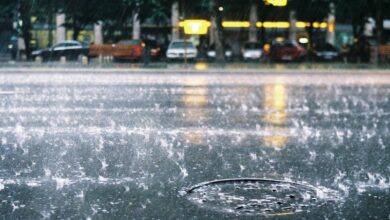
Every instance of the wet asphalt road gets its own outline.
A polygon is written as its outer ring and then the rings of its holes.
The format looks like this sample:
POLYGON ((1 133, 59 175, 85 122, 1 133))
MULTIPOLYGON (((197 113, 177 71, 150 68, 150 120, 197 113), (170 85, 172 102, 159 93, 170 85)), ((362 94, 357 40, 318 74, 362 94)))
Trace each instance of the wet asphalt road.
POLYGON ((215 73, 112 73, 108 70, 95 74, 93 70, 83 73, 75 71, 68 73, 53 70, 41 73, 25 71, 8 72, 3 70, 0 75, 0 219, 238 219, 390 219, 390 73, 286 73, 282 72, 253 74, 215 73), (298 184, 298 189, 291 185, 278 191, 281 186, 268 183, 234 182, 204 188, 190 195, 182 192, 187 188, 203 182, 231 178, 252 178, 269 179, 298 184), (248 203, 258 203, 247 210, 248 203), (267 192, 256 194, 262 190, 267 192))

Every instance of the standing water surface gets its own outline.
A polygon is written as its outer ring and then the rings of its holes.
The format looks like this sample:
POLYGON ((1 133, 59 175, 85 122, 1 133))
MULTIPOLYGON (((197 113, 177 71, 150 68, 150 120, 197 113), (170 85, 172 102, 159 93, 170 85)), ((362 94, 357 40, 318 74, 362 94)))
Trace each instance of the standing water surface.
POLYGON ((389 219, 390 211, 390 83, 387 75, 317 74, 236 74, 165 74, 98 74, 58 73, 37 74, 19 73, 1 73, 0 79, 0 219, 213 219, 230 218, 257 219, 261 216, 275 219, 389 219), (231 181, 213 183, 209 181, 231 179, 231 181))

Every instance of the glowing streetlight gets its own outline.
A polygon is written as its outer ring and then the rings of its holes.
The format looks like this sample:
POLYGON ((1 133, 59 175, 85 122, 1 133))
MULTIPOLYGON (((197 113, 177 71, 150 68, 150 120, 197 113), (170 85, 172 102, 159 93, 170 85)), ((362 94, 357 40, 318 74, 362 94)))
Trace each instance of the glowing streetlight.
POLYGON ((278 7, 283 7, 287 5, 287 0, 264 0, 265 4, 270 5, 272 5, 278 7))
POLYGON ((184 21, 179 23, 180 28, 181 27, 184 27, 184 31, 186 35, 204 35, 208 33, 208 29, 211 25, 212 24, 208 21, 204 20, 186 20, 184 21))

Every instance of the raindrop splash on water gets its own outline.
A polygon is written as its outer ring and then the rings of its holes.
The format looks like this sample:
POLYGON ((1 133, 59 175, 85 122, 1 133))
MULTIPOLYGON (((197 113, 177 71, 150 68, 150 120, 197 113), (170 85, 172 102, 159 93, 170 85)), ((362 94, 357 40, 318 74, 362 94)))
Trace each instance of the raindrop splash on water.
POLYGON ((223 212, 238 215, 261 215, 265 216, 290 215, 304 212, 308 212, 312 209, 332 201, 341 201, 341 193, 324 187, 316 187, 290 182, 264 179, 246 178, 239 179, 228 179, 212 181, 199 184, 191 188, 183 190, 179 194, 186 197, 192 203, 202 208, 212 210, 216 212, 223 212))

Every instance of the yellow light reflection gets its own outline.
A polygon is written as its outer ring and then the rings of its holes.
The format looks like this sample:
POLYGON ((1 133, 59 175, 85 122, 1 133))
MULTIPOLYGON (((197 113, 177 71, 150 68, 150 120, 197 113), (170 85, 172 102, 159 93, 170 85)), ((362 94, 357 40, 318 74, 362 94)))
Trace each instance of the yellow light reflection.
POLYGON ((201 71, 207 70, 208 68, 208 64, 207 63, 199 62, 201 63, 196 63, 195 65, 195 69, 201 71))
POLYGON ((263 139, 264 145, 268 147, 272 147, 276 149, 278 149, 283 148, 288 140, 288 136, 286 136, 286 134, 289 130, 287 128, 275 127, 270 127, 270 128, 266 130, 272 133, 272 135, 264 136, 263 139))
POLYGON ((193 122, 198 122, 204 120, 205 116, 205 111, 204 107, 205 107, 208 101, 208 90, 206 86, 208 81, 196 78, 198 79, 191 79, 185 83, 185 87, 183 93, 182 102, 185 108, 184 116, 186 121, 193 122))
MULTIPOLYGON (((180 27, 184 28, 185 34, 192 35, 203 35, 208 33, 208 29, 211 25, 210 21, 204 20, 186 20, 179 23, 180 27)), ((290 28, 290 23, 286 21, 266 21, 262 22, 256 22, 256 28, 268 28, 283 29, 290 28)), ((302 21, 297 21, 294 25, 298 28, 304 28, 313 26, 315 28, 320 28, 325 29, 332 25, 325 22, 313 22, 313 23, 302 21)), ((248 21, 223 21, 221 25, 225 28, 249 28, 252 24, 248 21)))
POLYGON ((316 28, 326 29, 328 27, 328 23, 326 22, 313 22, 313 27, 316 28))
POLYGON ((283 37, 277 37, 276 36, 275 41, 280 42, 282 42, 286 39, 283 37))
POLYGON ((181 27, 184 27, 184 33, 188 35, 204 35, 208 33, 208 29, 211 25, 211 23, 209 21, 205 20, 186 20, 179 23, 180 28, 181 27))
POLYGON ((306 26, 305 22, 296 22, 296 27, 299 28, 305 28, 306 26))
POLYGON ((310 27, 311 26, 310 22, 305 22, 299 21, 297 22, 296 23, 296 27, 299 28, 303 28, 310 27))
POLYGON ((283 7, 287 5, 287 0, 264 0, 265 4, 270 5, 272 5, 278 7, 283 7))
POLYGON ((263 116, 263 120, 266 124, 266 130, 271 134, 263 137, 263 141, 265 146, 273 147, 279 149, 285 146, 285 145, 289 137, 285 134, 289 131, 285 126, 288 117, 287 110, 287 93, 285 85, 282 83, 278 83, 276 84, 268 85, 264 87, 264 95, 265 93, 264 102, 264 106, 265 113, 263 116))
POLYGON ((280 22, 282 21, 276 22, 267 21, 265 22, 258 22, 256 23, 256 27, 261 28, 261 27, 268 28, 278 28, 283 29, 288 28, 290 27, 290 23, 288 22, 280 22))
POLYGON ((331 33, 335 32, 335 22, 333 21, 331 22, 330 22, 328 27, 328 31, 331 33))
POLYGON ((221 23, 224 28, 249 28, 250 26, 250 22, 246 21, 225 21, 221 23))
POLYGON ((271 51, 271 44, 267 43, 265 45, 264 43, 263 49, 264 53, 265 53, 269 54, 271 51))
POLYGON ((290 23, 288 22, 263 22, 262 25, 264 28, 288 28, 290 27, 290 23))
POLYGON ((206 136, 204 132, 196 131, 190 132, 192 131, 189 131, 184 133, 184 137, 186 141, 186 142, 198 145, 200 145, 204 143, 205 139, 206 136))
MULTIPOLYGON (((185 88, 184 89, 182 98, 182 102, 184 106, 183 117, 185 121, 195 124, 199 124, 207 120, 207 113, 205 108, 208 102, 208 93, 207 82, 204 78, 192 77, 184 83, 185 88)), ((190 130, 183 133, 184 137, 186 141, 190 143, 199 145, 204 143, 206 135, 202 130, 198 130, 192 131, 190 130)))
POLYGON ((186 86, 184 90, 183 101, 185 107, 204 107, 207 103, 208 96, 208 91, 206 85, 207 85, 205 80, 199 79, 196 79, 185 82, 185 86, 186 86))
POLYGON ((193 87, 191 88, 186 88, 184 92, 183 102, 186 107, 204 107, 207 103, 207 89, 202 87, 193 87))
POLYGON ((278 125, 283 125, 286 121, 287 117, 286 108, 287 102, 286 89, 284 85, 280 84, 275 84, 277 85, 271 85, 265 86, 265 94, 266 94, 264 102, 264 107, 269 113, 264 116, 264 121, 271 124, 278 125))

